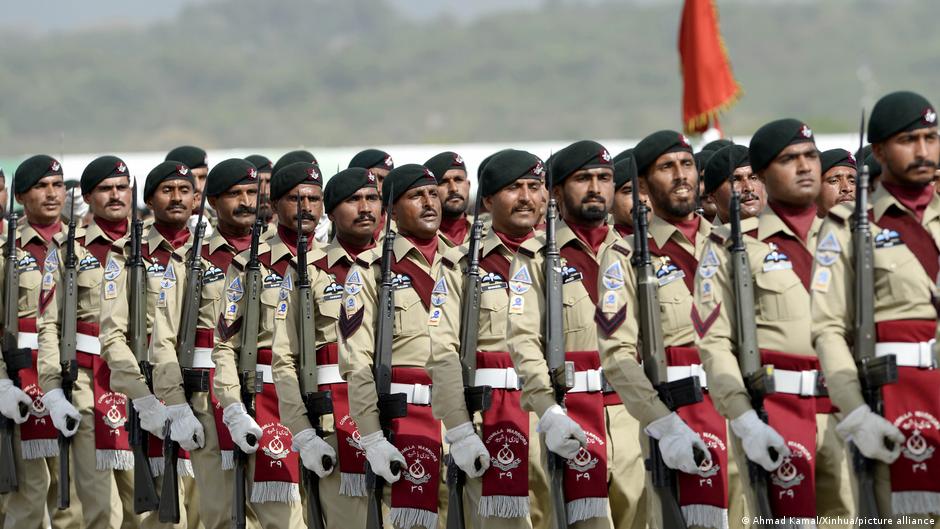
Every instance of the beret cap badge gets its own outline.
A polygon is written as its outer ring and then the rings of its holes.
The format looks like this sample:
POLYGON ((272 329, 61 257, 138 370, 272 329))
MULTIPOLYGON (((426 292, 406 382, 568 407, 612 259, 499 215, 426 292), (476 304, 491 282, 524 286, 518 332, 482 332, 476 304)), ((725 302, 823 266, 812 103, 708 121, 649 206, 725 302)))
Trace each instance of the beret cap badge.
POLYGON ((189 170, 188 166, 182 165, 178 165, 177 164, 176 169, 179 174, 184 176, 188 174, 189 170))
POLYGON ((680 144, 686 147, 691 147, 691 145, 686 137, 681 133, 678 134, 679 142, 680 144))
POLYGON ((59 171, 61 166, 59 162, 55 160, 53 160, 50 165, 50 170, 54 172, 58 172, 59 171))
POLYGON ((808 138, 812 137, 812 131, 808 126, 804 124, 800 129, 800 133, 804 138, 808 138))
POLYGON ((116 172, 122 174, 126 173, 127 171, 126 165, 122 162, 118 162, 117 166, 116 167, 116 172))
POLYGON ((608 163, 610 162, 612 158, 609 152, 606 148, 601 148, 599 156, 603 161, 608 163))
POLYGON ((367 174, 367 179, 369 183, 375 183, 376 179, 375 175, 370 171, 367 174))
POLYGON ((932 124, 936 124, 937 120, 937 114, 933 108, 927 107, 924 111, 923 115, 923 119, 925 123, 932 124))
POLYGON ((383 163, 387 168, 391 168, 395 165, 391 156, 387 156, 383 161, 383 163))
POLYGON ((544 174, 545 170, 543 163, 540 161, 538 161, 535 166, 530 170, 532 174, 540 177, 544 174))

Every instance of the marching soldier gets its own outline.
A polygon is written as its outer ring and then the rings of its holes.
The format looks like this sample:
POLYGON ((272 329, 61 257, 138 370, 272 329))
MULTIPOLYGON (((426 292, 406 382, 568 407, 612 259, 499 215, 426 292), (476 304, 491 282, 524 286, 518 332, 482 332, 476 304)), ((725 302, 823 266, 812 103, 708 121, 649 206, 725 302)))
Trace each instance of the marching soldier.
POLYGON ((423 164, 436 176, 438 183, 438 192, 441 203, 441 224, 439 230, 440 237, 449 247, 460 246, 468 241, 471 222, 467 215, 468 202, 470 194, 470 183, 463 158, 455 152, 445 151, 434 156, 423 164))
POLYGON ((243 323, 247 308, 245 293, 245 273, 249 258, 248 252, 242 252, 232 261, 225 278, 224 305, 215 327, 215 343, 212 355, 216 370, 212 388, 223 412, 223 420, 234 442, 243 453, 251 455, 249 462, 250 504, 263 528, 292 528, 302 523, 299 481, 299 463, 297 454, 292 451, 292 431, 283 423, 279 413, 279 399, 272 374, 274 322, 286 315, 280 307, 280 291, 289 268, 296 265, 297 240, 300 230, 311 235, 322 212, 322 177, 316 163, 296 162, 276 170, 271 182, 271 199, 278 221, 278 227, 259 250, 259 257, 263 287, 260 295, 257 346, 257 366, 263 377, 262 391, 255 395, 255 416, 251 416, 242 398, 238 364, 242 341, 243 323), (251 435, 258 441, 253 444, 248 441, 251 435))
POLYGON ((435 280, 447 246, 437 235, 441 215, 437 179, 424 165, 409 164, 392 169, 383 186, 383 198, 398 229, 389 266, 394 276, 394 317, 391 358, 391 393, 405 393, 407 401, 407 416, 390 420, 393 442, 385 438, 377 406, 377 388, 372 368, 378 312, 378 292, 382 274, 382 253, 376 249, 360 254, 346 278, 344 299, 339 321, 339 369, 348 386, 350 414, 361 434, 359 443, 373 472, 392 485, 386 495, 393 526, 403 529, 415 527, 435 529, 443 502, 439 500, 442 465, 441 422, 446 429, 445 439, 457 464, 471 478, 481 475, 490 464, 487 450, 475 432, 465 405, 460 365, 456 356, 444 363, 429 363, 432 327, 441 322, 437 304, 446 294, 435 280), (401 466, 402 472, 395 472, 393 462, 401 466))
MULTIPOLYGON (((16 263, 4 262, 4 266, 16 266, 19 270, 18 314, 19 318, 18 347, 31 350, 31 365, 19 371, 20 392, 10 382, 6 368, 0 375, 0 388, 14 400, 5 405, 4 415, 15 420, 13 452, 19 488, 0 497, 7 525, 19 528, 42 527, 47 507, 54 527, 81 527, 81 511, 74 493, 72 507, 63 511, 57 510, 57 430, 66 430, 67 417, 77 422, 78 414, 61 392, 55 392, 47 399, 40 388, 37 368, 38 348, 37 319, 40 302, 40 286, 43 281, 42 266, 46 259, 47 248, 53 237, 63 229, 59 216, 64 202, 65 192, 61 163, 46 155, 35 155, 22 162, 14 174, 13 189, 17 202, 23 206, 26 219, 17 228, 16 238, 11 241, 9 234, 4 244, 16 243, 16 263), (30 399, 29 412, 24 418, 20 413, 19 404, 25 402, 20 393, 25 393, 30 399)), ((4 351, 4 356, 15 351, 4 351)))
MULTIPOLYGON (((693 314, 700 316, 698 346, 706 370, 710 396, 718 409, 729 421, 738 440, 734 449, 772 473, 767 493, 774 516, 816 520, 815 516, 855 516, 846 456, 841 441, 835 434, 835 412, 817 375, 820 367, 809 336, 812 320, 809 309, 812 253, 822 221, 817 218, 815 201, 819 188, 819 156, 811 130, 799 120, 787 119, 769 123, 755 133, 750 144, 750 170, 756 171, 768 194, 768 205, 750 228, 741 227, 754 284, 756 336, 763 364, 773 365, 775 392, 764 399, 769 425, 758 418, 735 355, 741 346, 736 344, 734 282, 731 270, 730 231, 727 225, 714 228, 695 278, 695 301, 693 314), (768 452, 771 448, 779 454, 774 460, 768 452)), ((759 512, 751 494, 747 495, 752 513, 759 512)), ((738 189, 742 203, 746 189, 738 189)))
MULTIPOLYGON (((200 195, 204 189, 208 173, 207 154, 205 150, 199 147, 186 145, 173 148, 166 156, 165 161, 177 161, 190 168, 195 182, 195 195, 194 199, 196 207, 189 221, 190 230, 194 231, 195 223, 198 218, 198 206, 201 202, 200 195)), ((212 236, 215 224, 214 212, 210 210, 204 215, 205 231, 206 236, 212 236)))
MULTIPOLYGON (((632 159, 632 149, 628 149, 614 157, 614 180, 615 192, 611 210, 611 214, 615 230, 623 237, 632 236, 634 231, 633 222, 633 177, 635 171, 632 159)), ((646 201, 646 195, 639 194, 640 200, 646 201)))
MULTIPOLYGON (((218 529, 231 526, 232 494, 234 483, 233 441, 223 423, 222 411, 215 396, 211 392, 186 390, 177 351, 178 336, 186 330, 180 328, 182 304, 186 292, 194 285, 187 285, 181 268, 176 280, 161 285, 161 301, 156 311, 153 335, 154 375, 154 394, 168 405, 190 405, 204 432, 205 445, 190 454, 196 485, 199 491, 199 510, 201 523, 208 529, 218 529)), ((205 189, 207 199, 218 216, 218 228, 213 236, 203 243, 201 254, 203 274, 195 333, 195 352, 192 366, 183 366, 189 369, 208 371, 210 380, 214 375, 212 355, 215 327, 224 305, 225 272, 236 255, 247 250, 250 243, 258 189, 258 172, 250 162, 240 159, 230 159, 219 163, 210 171, 205 189)))
POLYGON ((855 182, 857 175, 856 159, 852 153, 843 149, 831 149, 821 153, 820 157, 822 176, 822 184, 816 200, 817 210, 817 215, 824 219, 830 210, 839 204, 854 204, 855 198, 855 182))
POLYGON ((831 209, 818 236, 812 282, 812 340, 824 370, 832 401, 845 415, 835 430, 845 439, 851 441, 864 457, 876 461, 875 488, 879 512, 901 526, 937 524, 940 507, 940 484, 935 452, 940 446, 938 391, 940 373, 930 341, 936 336, 937 312, 930 302, 936 295, 940 233, 940 202, 931 185, 940 157, 936 108, 921 95, 910 92, 895 92, 882 97, 873 108, 867 134, 875 157, 882 169, 879 187, 872 192, 868 213, 873 241, 874 356, 895 356, 898 380, 874 391, 882 397, 883 410, 872 409, 863 397, 863 384, 846 336, 852 336, 855 313, 854 277, 863 271, 855 269, 854 254, 862 249, 852 247, 852 210, 841 204, 831 209))
MULTIPOLYGON (((534 228, 539 219, 545 170, 542 161, 530 152, 506 149, 494 155, 487 161, 481 174, 479 191, 486 209, 491 212, 492 227, 480 242, 480 295, 477 351, 472 352, 476 357, 476 371, 470 374, 473 385, 491 387, 493 392, 491 407, 482 413, 481 433, 490 455, 491 467, 481 478, 468 481, 465 496, 469 508, 470 528, 520 527, 544 527, 548 524, 547 480, 540 458, 540 446, 535 432, 537 415, 524 412, 519 401, 521 385, 508 350, 505 318, 509 300, 508 281, 510 264, 519 246, 535 235, 534 228)), ((462 297, 472 294, 463 291, 469 260, 466 245, 450 249, 445 255, 441 269, 442 288, 447 294, 439 298, 441 317, 431 348, 431 366, 443 365, 460 352, 462 297)))
POLYGON ((277 161, 272 168, 272 178, 283 168, 294 163, 301 162, 317 165, 319 170, 318 161, 312 153, 306 150, 296 150, 283 154, 277 161))
MULTIPOLYGON (((341 310, 343 285, 351 267, 359 255, 375 247, 373 234, 382 210, 376 177, 370 170, 356 167, 341 171, 330 179, 324 191, 325 210, 336 230, 333 238, 323 250, 311 254, 308 264, 316 326, 316 359, 319 388, 302 388, 306 391, 331 391, 334 414, 324 418, 322 428, 327 434, 325 443, 317 434, 305 406, 298 377, 301 353, 298 334, 301 323, 297 289, 286 290, 287 309, 275 318, 273 374, 279 398, 279 407, 283 423, 294 433, 293 449, 300 454, 303 465, 320 476, 319 493, 326 524, 328 528, 366 527, 366 495, 363 453, 358 444, 359 432, 349 413, 348 389, 338 369, 337 326, 341 310), (335 460, 338 452, 339 472, 322 468, 323 455, 335 460)), ((294 270, 288 270, 284 285, 297 285, 297 275, 294 270)))
MULTIPOLYGON (((156 476, 162 473, 162 441, 166 421, 171 420, 169 436, 187 451, 198 447, 192 438, 202 436, 202 428, 189 405, 172 404, 168 406, 159 401, 149 386, 128 343, 129 315, 129 275, 126 266, 132 250, 126 237, 115 241, 105 263, 101 291, 101 309, 100 332, 101 354, 111 371, 111 390, 125 395, 131 402, 140 418, 142 428, 159 439, 151 438, 149 457, 156 476)), ((148 337, 152 334, 156 310, 167 300, 160 297, 161 285, 177 282, 177 270, 181 273, 191 234, 187 225, 194 206, 195 187, 193 174, 188 167, 177 161, 166 161, 157 165, 148 175, 144 185, 143 198, 153 213, 154 220, 142 238, 142 252, 147 274, 146 308, 148 337)), ((155 527, 171 525, 160 523, 156 512, 151 512, 142 519, 141 527, 155 527)), ((192 477, 192 466, 184 453, 179 463, 179 475, 192 477)), ((184 510, 176 527, 187 527, 187 516, 184 510)))
MULTIPOLYGON (((756 217, 764 209, 766 201, 765 185, 752 169, 747 146, 730 145, 713 152, 713 154, 704 170, 704 193, 702 197, 702 204, 712 204, 715 209, 714 223, 720 225, 729 222, 729 209, 732 187, 740 194, 741 217, 742 221, 756 217)), ((742 230, 747 231, 756 228, 756 223, 749 221, 742 224, 742 230)))
POLYGON ((269 198, 270 180, 272 176, 273 166, 272 161, 263 155, 253 154, 244 158, 258 169, 258 176, 261 181, 261 200, 259 213, 265 221, 265 230, 269 224, 276 221, 273 217, 273 212, 269 198))
MULTIPOLYGON (((71 397, 73 405, 82 416, 71 444, 74 455, 72 459, 85 528, 109 527, 114 501, 119 492, 125 527, 136 527, 136 516, 133 511, 133 461, 124 424, 127 420, 125 395, 112 391, 108 366, 100 356, 99 325, 101 310, 101 287, 107 255, 114 243, 127 236, 131 193, 128 169, 123 160, 114 156, 102 156, 91 162, 82 174, 80 192, 94 217, 76 233, 74 249, 77 264, 76 293, 78 372, 71 397)), ((63 301, 63 273, 65 262, 67 237, 61 232, 54 239, 45 262, 39 309, 39 366, 40 384, 47 395, 62 393, 62 368, 60 362, 60 306, 63 301)))
POLYGON ((626 410, 617 394, 602 383, 595 319, 599 259, 604 250, 622 238, 606 221, 614 193, 614 170, 609 152, 598 143, 586 140, 577 142, 554 154, 549 174, 554 195, 561 205, 561 220, 557 228, 557 243, 562 261, 564 346, 566 360, 574 363, 574 386, 568 389, 565 399, 567 412, 557 404, 544 355, 542 313, 545 309, 543 274, 545 237, 537 236, 520 245, 509 270, 508 343, 513 365, 523 380, 521 402, 523 409, 535 412, 540 417, 536 431, 545 435, 545 448, 567 460, 563 471, 571 484, 577 478, 577 487, 566 486, 565 499, 568 521, 574 528, 611 527, 611 521, 616 528, 645 527, 646 511, 643 480, 636 477, 643 475, 638 423, 626 410))
POLYGON ((361 168, 369 170, 377 178, 377 187, 380 194, 383 181, 394 167, 394 162, 390 154, 382 150, 370 148, 361 151, 352 157, 347 168, 361 168))

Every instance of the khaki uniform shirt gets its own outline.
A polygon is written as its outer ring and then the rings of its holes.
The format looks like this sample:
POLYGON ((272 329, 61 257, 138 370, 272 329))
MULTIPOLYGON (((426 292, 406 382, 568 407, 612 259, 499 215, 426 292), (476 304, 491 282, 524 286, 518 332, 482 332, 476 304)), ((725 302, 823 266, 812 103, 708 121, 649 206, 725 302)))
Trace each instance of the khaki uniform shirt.
MULTIPOLYGON (((343 315, 339 324, 339 365, 342 376, 348 383, 350 413, 363 436, 380 430, 375 383, 372 369, 379 289, 381 285, 381 248, 377 247, 359 256, 347 276, 343 304, 343 315)), ((422 254, 405 237, 398 235, 394 239, 393 251, 396 264, 409 261, 428 278, 407 278, 399 272, 394 279, 394 314, 392 363, 394 367, 427 368, 431 349, 431 334, 435 331, 429 313, 417 290, 419 282, 435 282, 447 246, 440 240, 432 263, 427 263, 422 254)), ((445 427, 450 428, 469 421, 469 416, 466 410, 459 369, 454 373, 428 369, 434 386, 431 393, 433 413, 444 422, 445 427)))
MULTIPOLYGON (((805 245, 771 207, 766 207, 757 219, 748 219, 742 222, 743 237, 752 275, 757 343, 760 348, 799 355, 816 356, 811 340, 810 294, 798 274, 800 256, 779 246, 776 242, 785 237, 791 245, 805 249, 811 258, 822 222, 818 217, 812 222, 805 245)), ((736 354, 735 302, 730 250, 730 229, 727 225, 714 228, 695 278, 695 311, 702 323, 701 334, 696 343, 707 374, 710 394, 719 412, 732 420, 751 409, 750 399, 744 385, 736 354)), ((811 274, 811 262, 804 273, 811 274)))
MULTIPOLYGON (((855 273, 853 259, 851 209, 848 205, 839 205, 831 210, 820 230, 811 287, 813 343, 825 374, 831 399, 846 414, 864 403, 856 366, 849 345, 854 329, 854 289, 855 273)), ((938 314, 930 302, 935 289, 934 279, 928 276, 911 247, 904 243, 907 233, 894 234, 878 226, 889 208, 914 215, 880 185, 872 194, 870 211, 874 219, 871 225, 874 260, 874 322, 921 319, 935 320, 938 314)), ((924 212, 920 225, 928 232, 935 245, 940 243, 940 197, 934 196, 924 212)))
MULTIPOLYGON (((113 242, 93 220, 86 226, 76 229, 74 249, 76 261, 76 313, 78 321, 98 323, 101 313, 102 285, 107 257, 113 242), (99 248, 98 253, 102 259, 95 256, 88 248, 93 242, 99 248), (107 249, 101 252, 102 245, 107 245, 107 249)), ((61 387, 61 366, 59 357, 60 331, 60 301, 64 295, 63 274, 65 269, 67 229, 56 236, 49 250, 50 255, 54 250, 57 254, 54 265, 50 266, 48 257, 45 273, 51 273, 56 290, 38 319, 39 339, 39 350, 37 362, 40 384, 45 392, 61 387)), ((44 285, 42 290, 47 290, 44 285)))
MULTIPOLYGON (((114 281, 113 288, 106 284, 102 290, 100 336, 102 355, 111 370, 111 387, 113 391, 123 393, 131 400, 151 395, 134 353, 128 345, 130 291, 128 292, 129 275, 126 265, 132 250, 129 237, 116 241, 105 265, 104 282, 114 281)), ((142 251, 146 273, 147 292, 138 294, 146 295, 147 319, 147 333, 151 335, 157 306, 167 302, 160 300, 161 283, 169 280, 168 274, 174 274, 177 281, 181 280, 179 274, 184 272, 185 257, 190 241, 175 250, 152 223, 143 230, 142 251)))
MULTIPOLYGON (((544 276, 543 272, 545 235, 540 234, 522 244, 514 259, 509 273, 510 299, 508 309, 509 351, 516 370, 523 379, 522 408, 542 416, 547 409, 556 404, 544 351, 544 276)), ((582 271, 567 266, 566 259, 562 258, 562 316, 565 340, 564 351, 598 351, 598 340, 593 295, 597 288, 596 282, 588 280, 582 271)), ((567 247, 575 248, 596 263, 607 248, 623 238, 609 225, 608 232, 596 255, 581 241, 563 220, 556 223, 556 243, 560 252, 567 247)))

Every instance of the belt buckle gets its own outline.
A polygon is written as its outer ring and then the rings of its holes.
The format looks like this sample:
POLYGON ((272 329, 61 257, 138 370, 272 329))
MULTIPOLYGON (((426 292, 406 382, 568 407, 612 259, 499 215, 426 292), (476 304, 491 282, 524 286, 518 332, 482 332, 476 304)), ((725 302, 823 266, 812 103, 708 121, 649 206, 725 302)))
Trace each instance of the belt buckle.
POLYGON ((600 391, 603 386, 602 382, 601 371, 596 369, 586 370, 586 391, 591 392, 600 391))
POLYGON ((505 376, 505 380, 504 384, 506 389, 517 390, 519 389, 519 379, 514 369, 515 368, 506 368, 504 371, 505 376))
POLYGON ((918 343, 918 354, 917 363, 919 368, 928 368, 933 367, 933 347, 936 339, 931 339, 930 341, 918 343))
POLYGON ((414 404, 426 405, 430 403, 430 386, 421 384, 413 384, 413 398, 412 400, 414 404))
POLYGON ((804 370, 799 372, 800 374, 800 396, 815 396, 816 392, 816 382, 818 373, 817 370, 804 370))

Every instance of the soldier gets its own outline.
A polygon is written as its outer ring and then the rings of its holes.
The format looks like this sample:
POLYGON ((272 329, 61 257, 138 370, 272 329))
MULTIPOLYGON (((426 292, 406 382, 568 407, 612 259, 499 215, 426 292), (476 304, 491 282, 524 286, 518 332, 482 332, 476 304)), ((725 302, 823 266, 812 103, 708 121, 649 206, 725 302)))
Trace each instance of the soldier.
POLYGON ((470 194, 470 185, 464 160, 459 154, 449 151, 437 154, 423 164, 436 176, 438 183, 438 192, 441 203, 441 216, 440 237, 450 247, 459 246, 467 242, 471 222, 467 215, 468 202, 470 194))
POLYGON ((306 150, 295 150, 284 154, 277 160, 272 169, 272 178, 283 168, 291 164, 299 162, 310 163, 318 166, 318 161, 312 153, 306 150))
POLYGON ((361 151, 355 155, 348 164, 348 168, 361 168, 366 169, 373 173, 377 180, 377 187, 380 194, 383 181, 394 167, 394 162, 391 156, 386 152, 382 150, 369 148, 361 151))
MULTIPOLYGON (((171 420, 170 437, 185 449, 194 449, 199 445, 192 440, 198 431, 200 438, 203 430, 188 404, 166 406, 156 398, 139 367, 135 354, 128 345, 129 301, 127 262, 131 255, 131 248, 126 237, 113 242, 103 273, 100 330, 101 353, 111 372, 111 388, 130 399, 140 419, 142 427, 159 439, 151 438, 149 457, 156 476, 162 474, 162 440, 166 421, 171 420)), ((155 218, 142 239, 142 251, 147 273, 147 333, 151 335, 158 306, 167 301, 160 296, 161 285, 177 281, 192 236, 187 224, 194 206, 195 186, 192 171, 180 162, 166 161, 159 164, 148 174, 142 196, 155 218)), ((187 455, 183 453, 179 465, 179 475, 192 477, 192 468, 187 455)), ((161 526, 156 511, 145 515, 142 521, 144 527, 161 526)), ((181 512, 181 520, 175 527, 187 527, 187 512, 181 512)))
POLYGON ((931 185, 940 157, 936 108, 921 95, 910 92, 895 92, 882 97, 873 108, 867 134, 882 170, 880 186, 872 193, 869 214, 873 243, 875 356, 894 355, 898 368, 897 382, 882 387, 883 410, 872 410, 864 399, 859 374, 846 337, 853 335, 854 303, 854 252, 861 251, 851 243, 852 209, 842 204, 831 209, 819 233, 812 283, 812 340, 824 370, 832 400, 845 416, 835 429, 866 457, 876 461, 875 486, 879 511, 901 526, 936 524, 940 508, 940 482, 934 477, 939 473, 932 455, 940 445, 940 430, 937 426, 940 408, 936 397, 940 376, 930 342, 936 335, 937 313, 931 303, 938 271, 938 250, 940 227, 940 202, 931 185))
MULTIPOLYGON (((539 157, 525 151, 507 150, 496 154, 487 162, 481 175, 479 192, 483 194, 483 202, 492 215, 492 227, 480 243, 480 301, 478 351, 474 351, 477 367, 471 378, 473 385, 493 387, 492 406, 482 414, 482 433, 493 465, 481 478, 468 481, 465 496, 472 528, 544 527, 547 523, 548 506, 547 481, 540 459, 539 445, 535 431, 536 414, 526 414, 519 403, 520 383, 508 351, 505 317, 509 299, 508 282, 510 263, 519 246, 535 235, 534 228, 541 207, 544 167, 539 157)), ((431 301, 440 301, 441 318, 432 343, 430 367, 452 362, 460 350, 461 314, 468 263, 467 245, 450 249, 445 255, 438 283, 447 294, 431 301)))
POLYGON ((261 180, 261 191, 260 211, 258 212, 264 220, 266 230, 270 223, 274 222, 276 225, 276 221, 273 217, 273 212, 269 198, 270 180, 272 175, 273 167, 272 161, 263 155, 256 154, 245 157, 246 160, 254 165, 258 171, 258 176, 261 180))
POLYGON ((195 182, 196 198, 198 204, 199 195, 204 189, 208 173, 207 154, 204 149, 194 146, 186 145, 177 147, 169 151, 165 158, 165 161, 175 161, 183 164, 190 168, 195 182))
MULTIPOLYGON (((611 215, 615 229, 623 237, 633 236, 633 177, 635 173, 635 165, 631 162, 633 149, 628 149, 614 157, 614 180, 615 192, 611 210, 611 215)), ((640 200, 647 201, 645 194, 639 194, 640 200)))
MULTIPOLYGON (((763 364, 774 365, 775 392, 764 400, 770 424, 760 421, 745 386, 736 355, 741 346, 736 343, 734 281, 731 270, 730 229, 726 226, 714 228, 696 277, 694 314, 700 316, 698 347, 707 373, 710 395, 718 410, 731 421, 731 427, 740 442, 733 443, 737 451, 772 474, 768 493, 774 516, 816 519, 817 515, 853 517, 854 509, 846 455, 834 429, 836 421, 822 381, 815 378, 820 367, 809 334, 812 323, 809 307, 812 254, 821 222, 816 216, 815 200, 819 189, 819 156, 811 130, 799 120, 784 119, 760 127, 750 142, 750 165, 767 189, 768 207, 761 212, 752 230, 742 227, 754 288, 756 336, 763 364), (775 460, 769 456, 769 447, 780 453, 775 460)), ((755 504, 750 505, 752 513, 758 512, 755 504)))
POLYGON ((565 396, 567 413, 557 404, 543 352, 544 348, 542 314, 545 307, 543 275, 545 236, 537 236, 520 245, 509 272, 508 343, 513 365, 523 379, 522 407, 539 415, 537 431, 545 435, 545 448, 567 460, 564 471, 571 484, 578 477, 578 487, 567 487, 564 500, 567 505, 568 521, 574 527, 611 527, 611 516, 617 528, 644 527, 646 523, 643 481, 635 478, 643 473, 639 439, 639 423, 626 412, 615 392, 601 383, 596 326, 594 318, 597 292, 596 281, 599 256, 609 246, 623 238, 605 222, 614 196, 614 170, 610 153, 598 143, 585 140, 569 145, 549 159, 554 196, 561 205, 561 220, 557 228, 557 244, 562 259, 563 309, 566 360, 575 363, 574 385, 565 396))
POLYGON ((831 149, 821 153, 820 158, 822 169, 822 185, 816 200, 817 214, 820 218, 825 218, 830 210, 838 204, 854 204, 855 198, 855 181, 857 174, 856 159, 852 153, 843 149, 831 149))
POLYGON ((279 414, 279 401, 272 374, 274 322, 286 315, 279 307, 281 287, 288 269, 295 265, 299 230, 310 236, 322 212, 322 177, 316 163, 296 162, 276 170, 271 182, 271 199, 278 221, 277 229, 258 250, 263 286, 259 302, 259 325, 257 343, 258 369, 263 372, 263 390, 255 396, 255 417, 250 416, 242 399, 238 365, 242 342, 243 322, 247 307, 244 284, 245 273, 249 258, 248 252, 242 252, 232 261, 225 278, 225 303, 217 321, 212 359, 217 367, 212 389, 223 411, 223 420, 234 442, 243 452, 252 456, 249 461, 250 504, 264 528, 282 528, 293 527, 302 523, 300 499, 298 456, 292 450, 292 432, 282 421, 279 414), (249 434, 259 441, 253 445, 248 442, 249 434), (298 208, 300 212, 300 222, 298 226, 298 208))
MULTIPOLYGON (((100 355, 99 328, 102 283, 107 255, 114 243, 126 237, 131 194, 128 169, 123 160, 114 156, 102 156, 91 162, 82 174, 80 192, 94 217, 76 233, 74 248, 77 265, 76 294, 78 374, 71 397, 73 406, 80 413, 81 420, 76 432, 62 431, 66 436, 75 433, 71 446, 74 456, 72 460, 85 528, 108 527, 115 498, 119 492, 126 527, 136 526, 136 517, 133 511, 133 461, 126 430, 126 396, 111 390, 109 369, 100 355)), ((62 368, 60 362, 60 305, 63 299, 63 273, 65 262, 67 237, 61 231, 52 241, 44 267, 44 280, 41 290, 39 312, 39 382, 48 397, 62 393, 62 368)))
MULTIPOLYGON (((300 347, 298 333, 301 322, 297 289, 292 288, 285 293, 287 308, 275 318, 273 374, 279 398, 279 407, 283 423, 294 433, 293 449, 300 454, 303 465, 319 475, 319 493, 327 528, 362 527, 366 525, 366 495, 363 453, 358 444, 359 433, 349 413, 349 400, 345 381, 339 374, 337 351, 337 323, 340 316, 343 285, 356 257, 376 246, 373 233, 381 213, 381 200, 377 187, 377 179, 370 170, 356 167, 341 171, 330 179, 324 191, 324 207, 335 228, 335 236, 323 250, 312 253, 307 262, 315 312, 318 380, 319 388, 302 388, 306 391, 331 391, 334 414, 324 418, 322 428, 327 432, 326 443, 317 435, 305 408, 298 376, 300 347), (321 467, 324 454, 335 460, 339 452, 339 472, 331 472, 321 467)), ((288 269, 284 285, 296 285, 297 273, 288 269)))
POLYGON ((445 294, 435 282, 447 246, 437 235, 441 214, 437 180, 426 167, 408 163, 391 171, 383 187, 383 202, 388 204, 399 231, 395 239, 391 267, 394 274, 394 325, 392 341, 392 392, 407 394, 407 417, 391 420, 394 446, 385 436, 381 428, 372 365, 375 346, 374 332, 377 322, 378 287, 381 282, 382 252, 376 249, 360 254, 346 278, 343 306, 339 321, 339 369, 348 386, 350 414, 361 432, 360 443, 373 472, 392 485, 386 497, 392 523, 399 528, 423 527, 431 529, 437 526, 442 465, 441 422, 446 429, 445 438, 458 465, 472 478, 480 475, 490 466, 487 450, 473 429, 464 399, 460 366, 455 356, 449 363, 429 364, 432 327, 440 323, 440 315, 431 304, 445 294), (393 474, 392 461, 398 462, 405 470, 393 474))
MULTIPOLYGON (((18 347, 31 349, 32 366, 19 371, 20 388, 32 401, 25 421, 17 409, 23 396, 11 386, 1 382, 9 379, 7 372, 0 372, 0 385, 13 400, 4 414, 18 424, 14 432, 14 456, 16 473, 19 481, 17 490, 0 497, 7 525, 18 528, 43 527, 43 517, 47 508, 54 527, 81 527, 81 513, 77 499, 67 511, 56 511, 57 455, 57 429, 65 429, 66 416, 77 420, 77 413, 59 391, 46 399, 40 388, 37 369, 38 343, 36 319, 38 315, 40 287, 43 280, 42 265, 46 260, 47 246, 63 228, 59 217, 64 200, 65 191, 61 163, 46 155, 35 155, 20 163, 14 175, 13 189, 17 202, 22 205, 26 218, 18 227, 15 240, 19 283, 19 324, 18 347), (40 459, 43 464, 30 463, 40 459)), ((8 237, 4 244, 12 243, 8 237)), ((7 262, 5 266, 15 265, 7 262)))
MULTIPOLYGON (((711 203, 715 209, 714 224, 726 224, 729 220, 729 209, 732 186, 740 194, 741 220, 754 218, 763 210, 766 203, 764 184, 752 169, 747 146, 731 145, 714 152, 704 172, 704 192, 702 204, 711 203), (733 178, 730 178, 729 170, 733 170, 733 178)), ((757 227, 756 223, 743 223, 744 232, 757 227)))
MULTIPOLYGON (((177 351, 178 335, 186 330, 180 328, 182 305, 186 292, 193 286, 184 281, 182 267, 176 280, 162 284, 160 298, 165 299, 156 310, 153 337, 154 375, 154 394, 168 405, 190 405, 204 432, 205 445, 190 454, 199 496, 200 521, 208 529, 229 527, 234 484, 232 451, 234 447, 227 428, 222 425, 222 411, 215 396, 210 392, 196 391, 187 398, 177 351)), ((228 159, 218 164, 210 171, 204 191, 210 204, 218 215, 218 230, 201 248, 203 276, 195 334, 195 351, 193 369, 208 371, 210 380, 214 375, 214 365, 211 358, 215 326, 225 304, 223 295, 225 272, 236 255, 247 250, 250 243, 258 189, 258 173, 253 164, 241 159, 228 159)))

